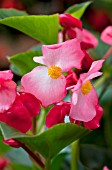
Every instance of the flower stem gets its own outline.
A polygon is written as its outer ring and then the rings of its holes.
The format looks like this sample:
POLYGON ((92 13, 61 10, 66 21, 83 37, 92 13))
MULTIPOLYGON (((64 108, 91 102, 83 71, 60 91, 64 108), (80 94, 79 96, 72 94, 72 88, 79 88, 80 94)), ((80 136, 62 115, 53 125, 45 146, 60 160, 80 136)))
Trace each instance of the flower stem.
POLYGON ((109 48, 109 49, 103 57, 102 59, 106 60, 110 55, 112 52, 112 47, 109 48))
POLYGON ((33 123, 32 127, 32 131, 33 135, 36 135, 37 129, 37 121, 36 117, 33 118, 33 122, 32 125, 33 123))
POLYGON ((45 167, 43 162, 29 149, 25 144, 18 141, 17 141, 24 150, 28 153, 31 158, 33 158, 34 162, 35 161, 43 170, 44 168, 45 167))
POLYGON ((73 142, 71 146, 71 170, 78 170, 78 142, 80 141, 76 140, 78 141, 73 142))

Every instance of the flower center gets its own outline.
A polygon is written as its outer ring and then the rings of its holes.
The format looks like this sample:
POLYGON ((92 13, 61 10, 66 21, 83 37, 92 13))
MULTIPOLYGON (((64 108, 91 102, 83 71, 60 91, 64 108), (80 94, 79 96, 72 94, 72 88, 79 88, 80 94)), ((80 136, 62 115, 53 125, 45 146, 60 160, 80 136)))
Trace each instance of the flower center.
POLYGON ((82 85, 81 90, 81 91, 84 95, 89 94, 92 89, 92 85, 90 81, 88 81, 82 85))
POLYGON ((52 65, 49 69, 48 67, 48 74, 51 78, 56 79, 60 77, 61 77, 62 73, 62 71, 60 67, 58 66, 53 65, 53 67, 52 65))

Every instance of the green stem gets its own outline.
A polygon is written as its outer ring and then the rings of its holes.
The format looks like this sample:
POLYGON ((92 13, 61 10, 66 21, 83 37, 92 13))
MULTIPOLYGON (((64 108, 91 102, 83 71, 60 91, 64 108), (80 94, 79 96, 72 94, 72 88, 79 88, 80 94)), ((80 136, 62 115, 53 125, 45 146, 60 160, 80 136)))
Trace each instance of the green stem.
POLYGON ((43 170, 51 170, 51 160, 49 159, 47 159, 45 165, 45 169, 43 170))
POLYGON ((37 129, 37 121, 36 117, 33 118, 33 122, 32 125, 33 123, 32 127, 32 131, 33 135, 36 135, 37 129))
POLYGON ((73 142, 71 146, 71 170, 78 170, 78 150, 79 152, 78 146, 78 142, 80 141, 76 140, 78 141, 73 142))

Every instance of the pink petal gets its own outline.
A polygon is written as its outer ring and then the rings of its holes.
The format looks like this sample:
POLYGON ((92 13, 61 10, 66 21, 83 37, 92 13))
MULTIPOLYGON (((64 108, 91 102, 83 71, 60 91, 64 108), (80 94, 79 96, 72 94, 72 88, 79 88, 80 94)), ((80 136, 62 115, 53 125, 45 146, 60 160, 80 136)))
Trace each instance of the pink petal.
POLYGON ((31 127, 32 126, 32 122, 31 117, 28 110, 26 108, 21 101, 19 96, 17 96, 15 101, 9 110, 3 113, 0 113, 0 121, 1 121, 16 129, 17 129, 22 132, 24 133, 28 131, 31 127))
POLYGON ((3 81, 7 80, 11 80, 13 77, 13 72, 12 74, 11 70, 6 70, 8 71, 0 71, 0 82, 3 81))
POLYGON ((0 112, 5 112, 3 111, 8 110, 11 105, 14 101, 16 97, 16 83, 14 81, 10 80, 5 80, 1 82, 0 93, 0 102, 1 100, 0 105, 0 112))
POLYGON ((65 70, 65 72, 70 70, 74 67, 80 69, 81 67, 81 63, 84 56, 84 54, 81 49, 80 46, 80 42, 75 38, 76 39, 69 40, 59 44, 53 45, 46 45, 48 46, 44 45, 42 46, 43 56, 45 57, 44 60, 44 61, 48 67, 53 65, 57 65, 57 66, 61 67, 61 68, 64 73, 65 70))
POLYGON ((87 122, 91 120, 95 117, 96 113, 96 111, 95 107, 98 102, 98 99, 97 94, 94 88, 90 91, 90 93, 86 95, 84 95, 82 94, 80 90, 79 90, 73 93, 74 96, 74 93, 76 93, 76 97, 78 95, 77 103, 73 101, 74 99, 73 97, 72 99, 72 103, 70 113, 70 117, 76 120, 81 121, 87 122))
POLYGON ((93 72, 97 72, 98 71, 102 68, 102 65, 104 61, 102 58, 102 60, 98 60, 93 62, 89 70, 90 71, 93 73, 93 72))
POLYGON ((98 61, 94 61, 91 66, 88 72, 86 73, 81 74, 80 77, 80 78, 84 84, 86 81, 87 81, 92 79, 98 76, 102 75, 102 73, 100 72, 98 72, 101 68, 104 61, 105 60, 96 60, 98 61))
POLYGON ((109 26, 105 28, 101 34, 101 40, 106 43, 110 45, 112 45, 112 26, 109 26))
POLYGON ((78 28, 69 28, 71 29, 67 29, 66 32, 66 33, 71 39, 76 38, 81 42, 82 42, 83 38, 83 34, 82 30, 81 30, 78 28))
POLYGON ((29 73, 23 76, 22 81, 21 81, 24 88, 25 92, 31 93, 32 94, 41 101, 42 105, 46 107, 49 105, 60 101, 65 97, 66 93, 65 87, 66 85, 66 80, 64 76, 60 78, 56 79, 53 79, 48 76, 48 74, 47 67, 41 66, 34 68, 30 73, 29 73))
POLYGON ((63 102, 63 103, 59 105, 55 105, 49 112, 46 118, 46 126, 49 128, 55 125, 60 123, 64 123, 64 120, 65 116, 69 114, 70 110, 70 104, 66 102, 63 102))
POLYGON ((99 127, 99 125, 100 127, 99 122, 103 114, 103 110, 101 106, 100 108, 100 105, 97 105, 96 108, 96 115, 92 120, 88 122, 84 122, 84 126, 89 129, 95 129, 99 127))
POLYGON ((89 48, 93 48, 97 46, 98 45, 98 41, 95 36, 88 31, 89 30, 83 29, 83 41, 81 45, 82 48, 86 50, 89 48))
POLYGON ((45 57, 40 56, 38 57, 34 57, 33 60, 38 63, 43 64, 45 64, 44 59, 45 57))
POLYGON ((61 14, 60 16, 59 14, 60 24, 67 29, 72 27, 73 28, 78 27, 76 28, 82 29, 82 22, 78 19, 74 17, 69 14, 61 14))
POLYGON ((39 114, 40 112, 40 105, 39 101, 36 97, 29 93, 22 93, 20 96, 20 98, 21 102, 22 102, 29 112, 31 116, 32 117, 33 117, 39 114))

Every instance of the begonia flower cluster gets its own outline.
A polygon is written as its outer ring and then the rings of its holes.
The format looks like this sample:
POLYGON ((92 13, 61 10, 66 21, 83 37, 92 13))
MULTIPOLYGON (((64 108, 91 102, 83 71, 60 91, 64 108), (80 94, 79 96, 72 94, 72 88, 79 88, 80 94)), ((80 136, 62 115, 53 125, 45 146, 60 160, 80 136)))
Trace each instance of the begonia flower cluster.
POLYGON ((87 51, 88 49, 96 47, 98 43, 97 39, 87 30, 82 28, 82 23, 79 19, 75 18, 69 14, 62 14, 59 16, 60 24, 63 28, 59 34, 61 34, 61 40, 59 35, 59 44, 47 45, 42 45, 42 50, 43 56, 40 57, 36 56, 32 59, 37 63, 39 63, 42 65, 36 67, 30 72, 24 75, 21 80, 21 84, 23 88, 24 93, 17 92, 16 85, 12 79, 13 75, 12 75, 11 71, 0 71, 0 94, 2 101, 0 104, 0 121, 4 122, 13 127, 24 133, 31 129, 32 123, 32 117, 37 116, 40 112, 40 103, 45 109, 52 104, 54 105, 49 112, 46 117, 46 126, 49 128, 57 124, 62 123, 66 123, 65 119, 68 117, 70 122, 79 125, 83 123, 84 127, 90 129, 94 129, 100 127, 99 122, 103 114, 103 109, 99 104, 98 97, 97 93, 91 81, 92 79, 102 75, 103 74, 99 71, 102 67, 104 60, 100 60, 94 61, 92 59, 87 51), (70 100, 66 102, 65 97, 71 93, 70 100))

